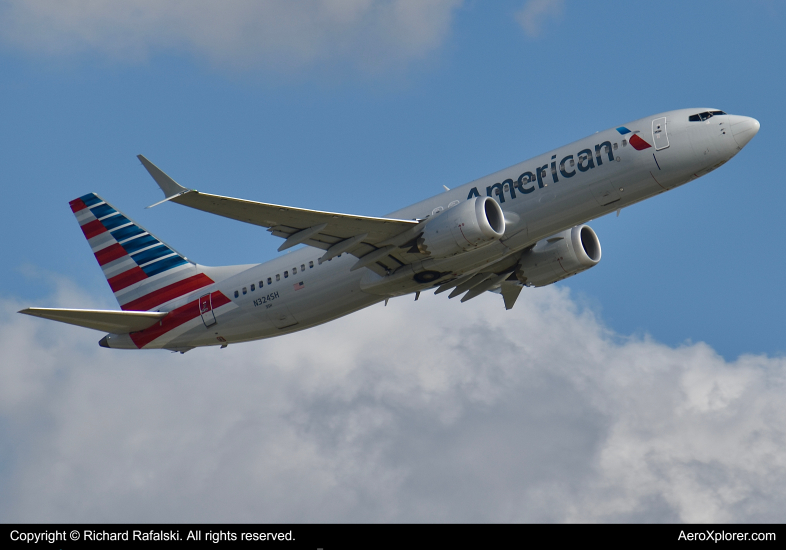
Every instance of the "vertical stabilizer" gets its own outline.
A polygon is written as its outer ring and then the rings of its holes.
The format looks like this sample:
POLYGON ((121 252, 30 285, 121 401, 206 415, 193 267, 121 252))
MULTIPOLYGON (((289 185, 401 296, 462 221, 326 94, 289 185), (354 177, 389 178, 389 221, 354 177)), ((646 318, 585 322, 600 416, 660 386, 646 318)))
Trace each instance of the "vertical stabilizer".
POLYGON ((89 193, 70 202, 71 208, 122 310, 137 311, 149 311, 191 292, 213 284, 213 280, 206 275, 194 264, 113 207, 96 194, 89 193))

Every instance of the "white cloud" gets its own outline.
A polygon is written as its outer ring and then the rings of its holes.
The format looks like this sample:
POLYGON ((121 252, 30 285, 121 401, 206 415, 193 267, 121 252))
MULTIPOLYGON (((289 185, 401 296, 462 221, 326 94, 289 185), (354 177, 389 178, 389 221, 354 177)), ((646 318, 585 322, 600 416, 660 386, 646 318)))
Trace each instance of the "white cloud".
POLYGON ((179 354, 106 350, 96 346, 101 334, 13 314, 24 304, 4 301, 0 339, 5 361, 0 373, 0 516, 5 521, 209 521, 271 522, 296 521, 645 521, 782 522, 786 516, 786 412, 781 405, 786 379, 786 359, 750 355, 728 363, 702 342, 673 349, 647 339, 625 338, 607 331, 589 311, 579 311, 566 289, 525 290, 514 310, 505 313, 499 296, 486 295, 463 305, 443 297, 399 298, 309 331, 267 341, 179 354))
POLYGON ((140 60, 159 50, 186 51, 207 59, 216 65, 242 68, 261 65, 285 70, 305 66, 348 63, 366 70, 378 70, 420 59, 439 47, 447 36, 454 11, 462 0, 303 0, 295 2, 284 0, 125 0, 7 0, 0 14, 0 35, 6 41, 30 51, 59 55, 88 51, 126 60, 140 60))
POLYGON ((561 16, 564 10, 564 0, 528 0, 521 10, 516 14, 516 18, 524 30, 527 35, 533 38, 539 36, 542 30, 543 20, 549 17, 557 17, 561 16))

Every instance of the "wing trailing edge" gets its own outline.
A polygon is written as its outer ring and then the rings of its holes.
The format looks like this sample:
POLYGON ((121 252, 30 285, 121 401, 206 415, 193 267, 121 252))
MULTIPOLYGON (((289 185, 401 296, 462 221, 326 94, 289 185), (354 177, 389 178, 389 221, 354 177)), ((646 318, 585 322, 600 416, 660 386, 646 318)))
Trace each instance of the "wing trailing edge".
POLYGON ((303 239, 294 238, 292 243, 307 242, 324 242, 326 248, 342 240, 366 233, 364 241, 373 244, 380 243, 418 225, 419 221, 354 215, 313 210, 253 201, 204 193, 182 187, 142 155, 137 156, 164 193, 165 199, 192 208, 239 221, 268 228, 273 234, 287 239, 300 233, 303 239), (320 229, 308 235, 302 232, 316 228, 320 229), (321 234, 327 238, 323 241, 318 238, 321 234))
MULTIPOLYGON (((259 202, 205 193, 183 187, 143 156, 137 155, 140 161, 164 193, 165 198, 152 206, 168 201, 213 214, 266 228, 272 235, 285 239, 279 252, 298 244, 303 244, 328 251, 322 261, 330 257, 330 251, 340 249, 366 261, 363 265, 384 275, 385 271, 374 265, 376 261, 386 262, 387 269, 394 269, 413 260, 402 256, 403 252, 395 248, 416 237, 421 221, 355 215, 307 209, 259 202), (381 249, 387 249, 387 254, 376 253, 381 249), (374 253, 373 260, 364 257, 374 253), (392 260, 388 261, 387 255, 392 255, 392 260)), ((418 253, 415 259, 422 259, 418 253)))

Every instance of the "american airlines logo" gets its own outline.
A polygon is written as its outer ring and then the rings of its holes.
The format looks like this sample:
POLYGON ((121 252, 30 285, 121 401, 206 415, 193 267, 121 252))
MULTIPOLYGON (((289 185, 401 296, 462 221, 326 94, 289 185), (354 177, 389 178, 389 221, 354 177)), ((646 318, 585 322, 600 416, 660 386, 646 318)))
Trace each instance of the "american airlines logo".
MULTIPOLYGON (((550 172, 552 183, 559 183, 559 175, 567 179, 577 175, 577 170, 582 173, 603 165, 605 155, 610 163, 615 160, 612 143, 608 140, 594 146, 594 151, 590 149, 584 149, 575 154, 567 155, 557 163, 556 155, 552 155, 550 163, 537 168, 535 172, 527 171, 521 174, 517 180, 509 179, 486 187, 487 196, 498 195, 500 204, 505 202, 505 191, 509 191, 510 199, 516 199, 516 190, 522 194, 529 194, 537 188, 542 189, 548 185, 547 178, 550 172)), ((632 134, 628 139, 631 146, 638 151, 651 147, 646 141, 625 127, 620 127, 616 129, 621 135, 632 134)), ((481 195, 476 187, 472 187, 468 195, 467 200, 481 195)))
MULTIPOLYGON (((638 151, 646 149, 651 147, 651 145, 641 138, 637 133, 633 133, 629 140, 630 144, 638 151)), ((616 129, 621 135, 625 135, 632 132, 629 129, 623 126, 616 129)))

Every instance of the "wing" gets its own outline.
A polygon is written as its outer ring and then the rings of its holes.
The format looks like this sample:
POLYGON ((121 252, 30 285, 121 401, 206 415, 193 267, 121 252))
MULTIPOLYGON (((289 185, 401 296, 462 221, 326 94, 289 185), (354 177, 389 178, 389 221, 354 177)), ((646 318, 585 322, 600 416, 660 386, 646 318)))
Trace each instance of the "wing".
POLYGON ((143 312, 131 311, 97 310, 64 309, 58 308, 28 308, 18 312, 24 314, 111 333, 120 334, 142 330, 150 327, 166 316, 168 312, 143 312))
POLYGON ((368 267, 381 274, 421 258, 421 254, 408 252, 421 229, 420 220, 413 220, 360 216, 290 207, 204 193, 182 187, 142 155, 137 156, 167 197, 153 206, 168 201, 239 221, 265 227, 274 235, 286 239, 279 249, 281 251, 301 243, 327 251, 319 261, 325 261, 346 251, 360 259, 352 269, 368 267))

